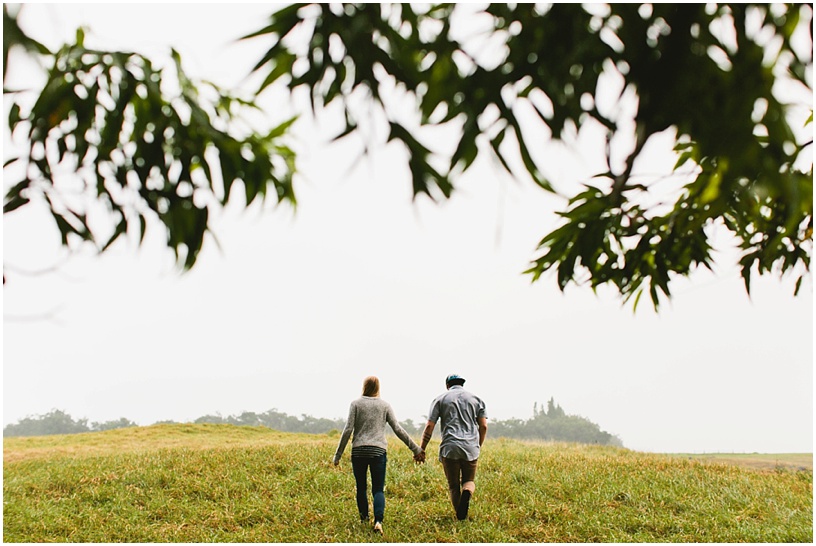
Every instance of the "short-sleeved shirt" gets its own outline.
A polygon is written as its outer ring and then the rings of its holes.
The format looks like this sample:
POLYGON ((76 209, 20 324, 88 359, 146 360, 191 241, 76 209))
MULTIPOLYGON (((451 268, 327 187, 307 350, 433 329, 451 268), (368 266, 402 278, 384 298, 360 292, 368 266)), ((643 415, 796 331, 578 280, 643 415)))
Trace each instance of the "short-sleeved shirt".
POLYGON ((478 418, 487 418, 486 406, 484 402, 477 396, 465 390, 460 385, 454 385, 446 392, 439 396, 431 403, 428 420, 434 423, 441 419, 441 431, 442 439, 440 444, 439 453, 440 458, 476 460, 480 455, 478 418))

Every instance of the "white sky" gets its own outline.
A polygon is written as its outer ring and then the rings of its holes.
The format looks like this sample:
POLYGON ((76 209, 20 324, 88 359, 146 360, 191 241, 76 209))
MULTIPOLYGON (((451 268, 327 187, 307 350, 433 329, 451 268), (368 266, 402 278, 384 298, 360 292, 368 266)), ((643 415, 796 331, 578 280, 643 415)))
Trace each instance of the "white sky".
MULTIPOLYGON (((397 148, 386 147, 352 171, 353 144, 324 146, 333 129, 331 117, 298 127, 301 176, 296 180, 299 208, 228 208, 214 226, 222 250, 208 239, 194 271, 178 276, 171 252, 161 246, 163 234, 152 231, 142 249, 121 242, 99 258, 90 249, 68 258, 42 209, 31 206, 3 218, 3 256, 8 282, 3 291, 3 425, 56 408, 96 422, 125 417, 146 425, 163 419, 191 420, 208 413, 234 414, 275 408, 293 415, 342 418, 367 374, 380 376, 383 395, 401 419, 422 420, 448 372, 466 376, 468 388, 485 399, 491 419, 531 418, 534 405, 554 397, 567 413, 585 416, 636 450, 664 452, 812 452, 813 429, 813 318, 811 277, 795 299, 792 279, 758 278, 748 299, 730 251, 725 251, 715 273, 701 272, 673 283, 674 299, 655 314, 645 299, 635 315, 612 294, 572 286, 562 295, 551 275, 534 284, 521 273, 535 256, 537 241, 558 223, 551 211, 563 203, 526 182, 514 182, 485 160, 459 181, 460 192, 443 205, 411 201, 409 176, 397 148), (60 264, 55 273, 33 276, 16 272, 42 270, 60 264)), ((29 5, 24 8, 20 21, 33 36, 53 47, 71 38, 78 23, 90 26, 89 46, 134 49, 153 57, 166 54, 170 44, 181 52, 188 74, 235 86, 264 51, 263 42, 227 46, 230 40, 262 27, 271 5, 29 5)), ((593 174, 592 152, 557 146, 544 155, 546 172, 562 189, 593 174)), ((268 97, 270 121, 282 121, 292 105, 268 97)))

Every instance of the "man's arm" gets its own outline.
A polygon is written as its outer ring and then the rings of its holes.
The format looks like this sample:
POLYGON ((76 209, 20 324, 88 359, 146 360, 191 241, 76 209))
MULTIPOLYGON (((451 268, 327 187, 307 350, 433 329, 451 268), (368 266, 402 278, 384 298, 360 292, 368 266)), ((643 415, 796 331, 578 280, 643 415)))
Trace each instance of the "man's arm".
POLYGON ((419 453, 415 454, 414 461, 418 463, 424 463, 426 455, 425 453, 425 449, 431 438, 435 426, 435 422, 428 421, 424 430, 423 434, 419 453))
POLYGON ((423 432, 421 443, 421 448, 423 452, 425 449, 432 437, 432 434, 435 427, 435 423, 429 420, 426 424, 425 428, 423 432))
POLYGON ((479 438, 479 446, 481 447, 486 437, 488 425, 487 427, 487 417, 482 417, 478 418, 479 438))

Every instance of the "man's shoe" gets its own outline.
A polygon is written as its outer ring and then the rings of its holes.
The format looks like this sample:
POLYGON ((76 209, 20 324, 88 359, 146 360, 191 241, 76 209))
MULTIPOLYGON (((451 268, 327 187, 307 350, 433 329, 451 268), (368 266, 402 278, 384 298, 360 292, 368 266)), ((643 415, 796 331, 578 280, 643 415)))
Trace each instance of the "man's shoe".
POLYGON ((379 534, 383 534, 383 527, 381 522, 377 521, 374 525, 373 530, 374 532, 379 534))
POLYGON ((456 511, 457 519, 459 520, 463 520, 467 519, 468 512, 469 508, 469 504, 471 497, 471 492, 468 490, 464 490, 461 495, 460 501, 456 511))

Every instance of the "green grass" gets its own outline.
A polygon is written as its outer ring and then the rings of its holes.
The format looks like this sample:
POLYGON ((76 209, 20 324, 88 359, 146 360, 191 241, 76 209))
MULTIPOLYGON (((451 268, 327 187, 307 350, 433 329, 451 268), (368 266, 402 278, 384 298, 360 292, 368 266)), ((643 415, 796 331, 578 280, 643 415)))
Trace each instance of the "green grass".
POLYGON ((730 464, 701 462, 684 457, 637 453, 617 448, 488 439, 479 464, 476 492, 469 521, 457 522, 448 500, 443 472, 432 451, 426 465, 414 465, 409 451, 397 440, 391 440, 387 475, 385 537, 379 537, 357 521, 353 479, 347 453, 338 469, 330 464, 338 436, 277 433, 266 429, 221 425, 158 425, 149 427, 67 436, 4 439, 4 490, 3 537, 6 542, 647 542, 813 542, 812 470, 758 470, 730 464))
POLYGON ((813 467, 813 455, 809 453, 761 454, 757 453, 734 454, 719 453, 713 454, 682 454, 676 455, 691 459, 709 462, 719 462, 723 463, 734 464, 757 469, 772 470, 783 469, 806 470, 812 471, 813 467))

